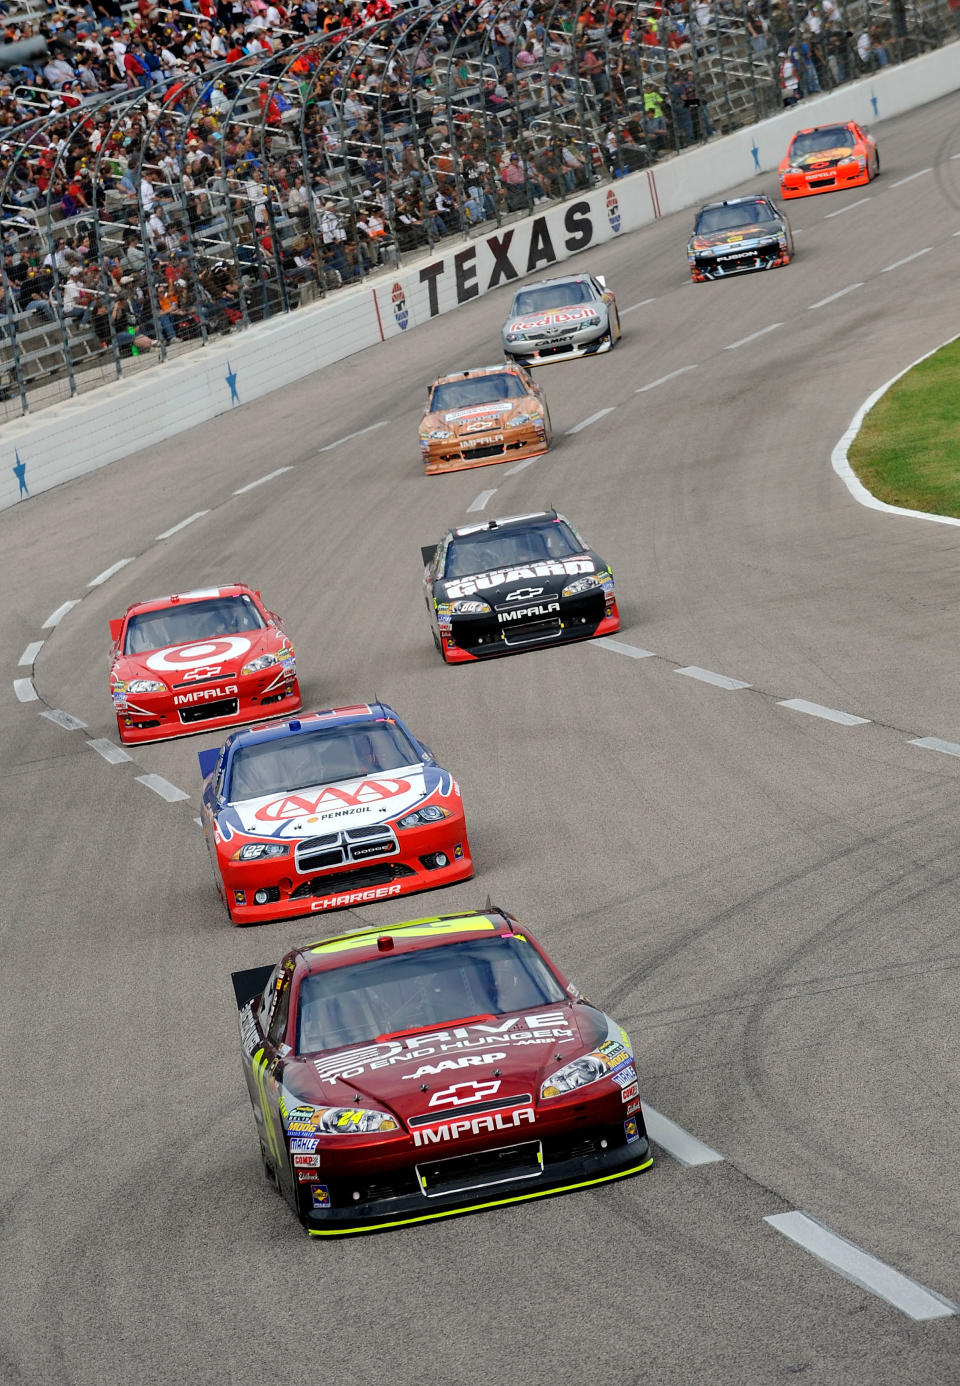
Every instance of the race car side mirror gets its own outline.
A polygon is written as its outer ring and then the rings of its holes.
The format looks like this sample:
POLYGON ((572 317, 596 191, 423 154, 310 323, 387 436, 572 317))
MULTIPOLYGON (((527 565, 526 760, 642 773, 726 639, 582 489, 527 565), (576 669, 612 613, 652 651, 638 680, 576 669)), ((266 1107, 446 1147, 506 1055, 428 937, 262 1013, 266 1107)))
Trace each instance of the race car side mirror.
POLYGON ((110 634, 113 643, 117 643, 119 640, 123 624, 122 618, 109 621, 110 634))

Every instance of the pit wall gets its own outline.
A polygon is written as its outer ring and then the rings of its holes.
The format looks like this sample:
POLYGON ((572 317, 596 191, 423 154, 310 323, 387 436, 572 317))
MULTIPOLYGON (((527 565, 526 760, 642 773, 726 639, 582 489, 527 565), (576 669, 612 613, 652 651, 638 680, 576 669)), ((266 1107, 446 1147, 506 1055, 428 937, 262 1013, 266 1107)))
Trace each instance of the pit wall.
MULTIPOLYGON (((688 152, 665 163, 596 188, 575 199, 472 240, 445 244, 441 253, 405 264, 394 276, 339 291, 327 299, 210 344, 130 379, 121 380, 3 426, 0 509, 156 444, 391 337, 399 336, 500 286, 529 274, 546 275, 553 265, 775 169, 795 129, 851 118, 869 126, 960 89, 960 49, 955 43, 898 67, 888 66, 865 79, 688 152)), ((682 237, 677 246, 678 265, 684 259, 682 237)), ((491 358, 497 354, 498 342, 491 342, 491 358)))

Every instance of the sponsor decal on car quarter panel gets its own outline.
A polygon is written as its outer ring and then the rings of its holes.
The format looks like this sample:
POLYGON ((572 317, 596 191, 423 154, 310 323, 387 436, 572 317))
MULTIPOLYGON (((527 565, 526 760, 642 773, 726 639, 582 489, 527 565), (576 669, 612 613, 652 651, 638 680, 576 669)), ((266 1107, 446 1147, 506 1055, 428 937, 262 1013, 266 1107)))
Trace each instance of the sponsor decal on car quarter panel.
POLYGON ((534 1109, 529 1106, 505 1113, 499 1112, 458 1120, 432 1128, 416 1129, 412 1132, 416 1147, 458 1140, 466 1135, 509 1131, 525 1123, 534 1124, 536 1119, 534 1109))
POLYGON ((637 1079, 637 1074, 634 1066, 630 1065, 615 1072, 610 1075, 617 1084, 622 1088, 633 1082, 637 1079))
POLYGON ((621 1094, 621 1102, 626 1103, 638 1097, 638 1083, 634 1082, 627 1088, 622 1089, 621 1094))

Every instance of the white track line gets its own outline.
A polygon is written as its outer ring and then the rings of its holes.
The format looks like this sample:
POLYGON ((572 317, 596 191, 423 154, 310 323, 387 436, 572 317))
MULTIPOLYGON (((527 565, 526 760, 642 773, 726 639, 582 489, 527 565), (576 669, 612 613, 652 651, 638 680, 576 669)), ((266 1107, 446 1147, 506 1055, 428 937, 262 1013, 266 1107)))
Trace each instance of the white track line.
POLYGON ((825 215, 824 219, 830 219, 842 215, 851 210, 872 200, 870 196, 867 196, 850 203, 845 206, 825 215))
POLYGON ((614 405, 600 410, 589 416, 567 431, 567 436, 571 436, 578 433, 611 412, 613 412, 614 405))
POLYGON ((88 587, 93 588, 101 585, 127 565, 134 560, 131 556, 118 561, 99 574, 92 580, 88 583, 88 587))
POLYGON ((960 745, 934 737, 912 738, 908 743, 922 748, 929 749, 952 756, 960 757, 960 745))
POLYGON ((645 386, 637 388, 636 393, 644 393, 672 380, 686 373, 699 368, 695 363, 678 369, 645 385, 645 386))
POLYGON ((68 731, 85 729, 86 725, 83 721, 60 709, 46 709, 40 715, 68 731))
POLYGON ((749 683, 732 678, 695 666, 674 669, 675 673, 687 676, 712 685, 729 690, 745 689, 751 687, 749 683))
POLYGON ((912 181, 932 171, 932 167, 926 167, 894 182, 889 184, 889 188, 896 188, 912 181))
POLYGON ((293 469, 291 465, 278 468, 273 471, 234 491, 233 495, 242 495, 260 486, 293 469))
POLYGON ((882 269, 880 273, 888 273, 921 257, 932 250, 932 247, 927 247, 916 252, 882 269))
POLYGON ((182 521, 176 524, 156 537, 157 541, 164 540, 172 536, 199 519, 210 513, 208 509, 196 512, 182 521))
POLYGON ((958 1313, 957 1306, 858 1247, 800 1210, 766 1216, 763 1220, 832 1269, 868 1292, 882 1299, 914 1320, 923 1321, 946 1317, 958 1313))
POLYGON ((780 700, 777 705, 846 726, 860 725, 870 723, 868 719, 801 699, 780 700))
POLYGON ((512 476, 524 470, 539 460, 539 456, 525 459, 509 468, 504 473, 505 476, 512 476))
POLYGON ((644 1103, 642 1108, 648 1136, 659 1146, 680 1163, 688 1167, 723 1161, 723 1156, 700 1141, 670 1119, 644 1103))
POLYGON ((851 292, 863 286, 862 281, 850 285, 839 291, 808 306, 808 310, 816 309, 833 302, 851 292))
POLYGON ((137 776, 136 780, 170 803, 178 802, 190 798, 189 794, 180 789, 158 774, 146 774, 142 776, 137 776))
POLYGON ((780 321, 769 325, 766 327, 724 347, 723 350, 734 350, 757 339, 778 328, 783 325, 780 321))
POLYGON ((26 703, 38 700, 39 696, 30 678, 21 678, 13 681, 13 686, 15 694, 19 702, 26 703))
POLYGON ((483 510, 489 501, 496 493, 496 488, 492 488, 481 492, 470 504, 467 508, 468 513, 483 510))
POLYGON ((320 453, 332 450, 346 442, 374 431, 388 424, 389 420, 382 420, 372 425, 347 435, 319 449, 320 453))
POLYGON ((646 299, 619 310, 621 317, 653 302, 657 301, 655 297, 646 299))
POLYGON ((32 666, 36 659, 45 642, 43 641, 36 641, 29 644, 25 649, 18 662, 19 667, 32 666))
POLYGON ((591 647, 603 648, 638 659, 656 657, 654 652, 638 647, 633 646, 610 637, 601 637, 600 639, 589 642, 591 647))
POLYGON ((104 738, 88 739, 87 745, 109 763, 116 764, 132 761, 132 757, 121 747, 104 738))
POLYGON ((53 612, 42 624, 42 629, 54 629, 71 609, 78 604, 78 600, 71 600, 64 603, 53 612))

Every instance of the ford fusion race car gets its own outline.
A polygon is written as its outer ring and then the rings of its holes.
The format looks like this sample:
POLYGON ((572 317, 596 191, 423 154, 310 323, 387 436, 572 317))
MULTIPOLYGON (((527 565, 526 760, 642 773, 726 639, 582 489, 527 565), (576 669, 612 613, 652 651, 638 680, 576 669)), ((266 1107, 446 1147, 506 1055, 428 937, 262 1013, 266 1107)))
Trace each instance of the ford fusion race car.
POLYGON ((448 915, 330 937, 287 953, 279 964, 234 973, 242 1057, 265 1170, 311 1235, 334 1237, 420 1222, 606 1183, 638 1173, 652 1165, 630 1042, 624 1029, 570 986, 526 930, 506 912, 489 908, 485 912, 448 915))
POLYGON ((789 264, 794 252, 793 234, 785 215, 766 196, 751 196, 703 205, 697 214, 694 230, 688 245, 688 257, 692 281, 701 282, 755 270, 768 269, 789 264))
POLYGON ((612 568, 588 546, 563 516, 551 511, 496 520, 451 530, 438 545, 423 547, 424 592, 434 642, 446 662, 464 662, 513 652, 521 648, 610 634, 620 628, 612 568))
POLYGON ((552 434, 549 413, 542 390, 522 366, 504 365, 473 369, 440 378, 428 389, 428 403, 419 428, 420 448, 426 474, 459 470, 540 455, 548 450, 552 434))
POLYGON ((112 639, 110 686, 121 742, 145 742, 216 729, 298 710, 301 701, 293 647, 284 632, 279 617, 266 609, 259 594, 241 583, 182 593, 130 605, 123 617, 109 622, 112 639))
POLYGON ((843 188, 865 185, 879 174, 880 162, 875 141, 866 129, 855 122, 799 130, 793 137, 787 152, 779 167, 780 191, 785 200, 843 188))
POLYGON ((583 274, 564 276, 525 286, 517 291, 501 335, 505 356, 526 366, 573 359, 612 350, 622 333, 614 296, 606 287, 602 277, 583 274))
POLYGON ((459 786, 388 706, 378 702, 311 713, 281 725, 261 726, 233 733, 222 747, 198 753, 204 785, 200 814, 218 888, 233 923, 256 923, 381 900, 468 879, 473 871, 459 786))

